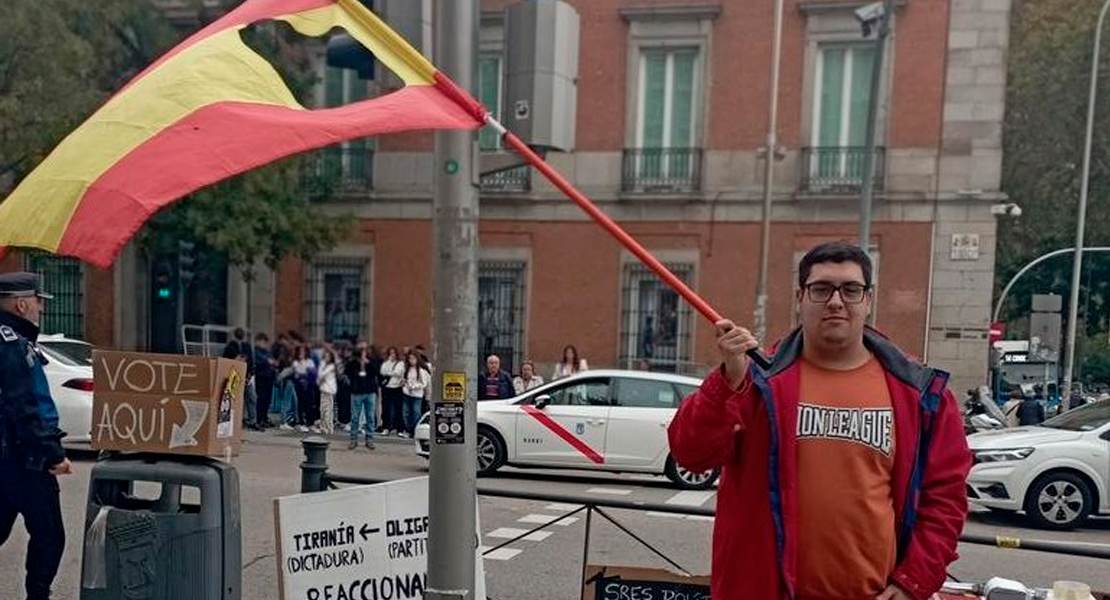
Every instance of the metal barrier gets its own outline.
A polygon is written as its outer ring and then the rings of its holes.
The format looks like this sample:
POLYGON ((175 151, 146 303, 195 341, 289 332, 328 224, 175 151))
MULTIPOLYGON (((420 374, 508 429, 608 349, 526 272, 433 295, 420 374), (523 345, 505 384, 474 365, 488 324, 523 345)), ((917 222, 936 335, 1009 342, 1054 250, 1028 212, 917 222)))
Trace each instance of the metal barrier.
MULTIPOLYGON (((478 495, 482 496, 578 505, 578 508, 487 550, 482 554, 488 554, 586 510, 586 526, 583 553, 583 571, 584 577, 588 563, 592 518, 595 512, 684 574, 692 574, 687 570, 618 522, 602 509, 607 508, 710 517, 715 517, 716 511, 712 508, 634 502, 615 499, 599 499, 568 495, 496 489, 478 485, 478 495)), ((311 436, 302 441, 305 459, 300 466, 302 474, 301 493, 308 493, 336 489, 339 484, 366 485, 388 482, 387 479, 351 476, 328 473, 327 458, 329 442, 317 436, 311 436)), ((1110 560, 1110 545, 1085 543, 1077 544, 1055 541, 963 533, 959 541, 967 544, 991 546, 1003 549, 1016 549, 1110 560)))
MULTIPOLYGON (((234 339, 233 332, 239 327, 222 325, 196 325, 186 324, 182 326, 183 353, 187 355, 214 357, 219 357, 227 343, 234 339)), ((243 328, 246 335, 244 339, 249 343, 252 338, 251 330, 243 328)))

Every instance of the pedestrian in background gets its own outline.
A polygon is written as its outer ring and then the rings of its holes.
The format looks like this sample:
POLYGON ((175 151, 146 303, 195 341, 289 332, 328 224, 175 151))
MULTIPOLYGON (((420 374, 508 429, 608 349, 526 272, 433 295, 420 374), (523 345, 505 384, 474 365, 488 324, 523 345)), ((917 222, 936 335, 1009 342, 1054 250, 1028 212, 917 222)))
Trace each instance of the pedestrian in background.
POLYGON ((575 346, 569 344, 564 347, 561 361, 555 366, 552 381, 572 375, 580 371, 588 370, 588 366, 587 362, 584 358, 580 358, 577 350, 575 346))
POLYGON ((501 370, 501 362, 499 356, 490 354, 486 360, 486 371, 478 376, 478 388, 479 400, 490 399, 504 399, 512 397, 515 392, 512 379, 509 374, 501 370))
POLYGON ((377 424, 377 402, 379 390, 379 376, 382 361, 377 356, 376 348, 370 347, 364 342, 359 342, 355 356, 347 363, 346 370, 351 383, 351 412, 349 449, 357 448, 359 437, 360 421, 365 421, 365 444, 368 449, 374 449, 374 435, 377 424))
POLYGON ((255 335, 252 362, 254 366, 255 380, 255 386, 257 397, 256 426, 260 429, 270 428, 269 412, 273 396, 273 391, 276 375, 272 358, 270 352, 268 335, 261 332, 255 335))
POLYGON ((320 395, 319 405, 320 409, 320 417, 318 423, 319 432, 330 435, 334 433, 335 425, 335 396, 338 390, 336 357, 334 351, 329 348, 322 349, 321 360, 317 373, 317 383, 320 395))
POLYGON ((311 357, 309 347, 303 343, 296 346, 292 365, 294 373, 294 381, 297 397, 297 429, 302 432, 308 432, 308 425, 316 421, 318 410, 318 386, 316 382, 316 365, 311 357))
POLYGON ((404 428, 400 435, 404 437, 409 437, 414 433, 418 420, 422 414, 420 410, 424 397, 425 390, 430 386, 431 376, 426 364, 422 359, 419 354, 411 350, 405 357, 404 380, 402 391, 404 400, 403 408, 404 428))
POLYGON ((27 548, 25 590, 27 600, 49 600, 52 586, 64 552, 65 538, 57 476, 72 473, 72 467, 63 450, 61 440, 65 433, 60 430, 58 413, 43 368, 45 359, 36 346, 45 300, 53 297, 43 292, 39 275, 30 273, 9 273, 0 275, 0 547, 8 540, 17 516, 21 515, 30 540, 27 548))
POLYGON ((402 405, 403 401, 402 387, 405 370, 405 365, 395 346, 389 346, 386 352, 386 358, 381 367, 380 373, 384 380, 382 388, 383 400, 383 411, 382 415, 384 434, 389 435, 400 432, 404 430, 402 405))
POLYGON ((544 381, 542 377, 535 374, 535 365, 531 360, 527 360, 522 363, 520 375, 513 379, 514 392, 518 395, 542 385, 544 381))
POLYGON ((242 421, 245 428, 250 429, 257 429, 257 393, 253 355, 253 351, 247 337, 246 331, 238 326, 233 332, 233 336, 224 347, 222 354, 222 358, 243 361, 246 366, 246 383, 244 387, 244 396, 242 421))
POLYGON ((1017 410, 1019 425, 1024 426, 1032 426, 1041 424, 1045 419, 1045 407, 1039 389, 1034 397, 1024 396, 1017 410))

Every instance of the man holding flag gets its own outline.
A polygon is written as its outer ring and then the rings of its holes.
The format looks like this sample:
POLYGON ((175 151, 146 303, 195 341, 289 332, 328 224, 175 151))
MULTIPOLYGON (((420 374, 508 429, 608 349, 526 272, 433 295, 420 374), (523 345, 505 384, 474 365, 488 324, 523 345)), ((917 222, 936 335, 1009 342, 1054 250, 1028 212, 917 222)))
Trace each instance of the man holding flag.
POLYGON ((756 598, 764 600, 926 600, 942 586, 946 567, 956 559, 956 546, 968 509, 964 483, 972 462, 955 398, 946 388, 948 374, 916 363, 882 335, 866 326, 873 300, 871 260, 860 248, 841 241, 816 246, 801 260, 796 298, 802 325, 781 341, 769 367, 754 366, 746 354, 759 345, 750 332, 725 319, 717 321, 718 345, 723 363, 680 408, 669 429, 672 453, 690 471, 723 468, 714 532, 712 591, 713 600, 756 598))

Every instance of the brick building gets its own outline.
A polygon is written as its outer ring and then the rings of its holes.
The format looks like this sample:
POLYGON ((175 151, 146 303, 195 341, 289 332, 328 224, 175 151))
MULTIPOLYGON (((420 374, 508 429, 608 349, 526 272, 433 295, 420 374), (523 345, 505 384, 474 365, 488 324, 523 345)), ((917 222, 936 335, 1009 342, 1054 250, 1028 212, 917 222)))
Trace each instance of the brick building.
MULTIPOLYGON (((581 16, 576 150, 549 156, 551 162, 724 314, 750 323, 758 275, 763 159, 767 126, 773 1, 569 0, 581 16)), ((982 383, 986 369, 996 225, 990 207, 1006 198, 999 190, 1010 0, 904 0, 898 4, 881 87, 877 191, 871 243, 877 263, 876 324, 904 347, 953 372, 957 391, 982 383)), ((711 327, 537 174, 522 168, 482 180, 479 352, 497 351, 513 367, 530 357, 546 372, 569 342, 596 366, 629 366, 646 356, 661 368, 698 371, 716 360, 711 327)), ((232 270, 218 299, 228 322, 263 331, 296 329, 315 339, 355 334, 381 344, 428 343, 431 329, 432 210, 432 134, 409 134, 347 144, 329 151, 343 173, 344 193, 319 209, 358 216, 358 232, 348 241, 309 262, 291 261, 247 284, 232 270)), ((832 0, 786 0, 779 112, 779 139, 783 157, 776 165, 768 333, 775 338, 794 326, 792 296, 800 254, 819 241, 855 237, 873 44, 864 40, 852 12, 863 3, 832 0)), ((127 249, 110 273, 80 267, 65 280, 76 295, 62 297, 55 310, 81 316, 56 326, 100 344, 141 348, 150 346, 152 317, 147 268, 134 249, 127 249)), ((504 36, 500 9, 510 0, 483 2, 478 94, 492 107, 499 102, 504 36)), ((375 92, 350 74, 324 68, 321 59, 320 103, 343 103, 375 92)), ((42 257, 33 260, 52 268, 69 263, 42 257)), ((496 139, 484 133, 482 147, 495 150, 496 139)))

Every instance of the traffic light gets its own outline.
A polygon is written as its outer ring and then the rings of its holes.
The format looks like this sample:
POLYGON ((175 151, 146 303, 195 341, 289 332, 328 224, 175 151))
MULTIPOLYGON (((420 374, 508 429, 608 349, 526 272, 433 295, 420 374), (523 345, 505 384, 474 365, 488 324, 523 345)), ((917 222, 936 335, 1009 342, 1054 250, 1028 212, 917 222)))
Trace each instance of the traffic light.
POLYGON ((195 243, 186 241, 178 241, 178 276, 183 286, 189 283, 195 276, 196 261, 195 250, 195 243))
MULTIPOLYGON (((326 54, 326 66, 342 69, 350 69, 356 71, 360 79, 371 81, 374 77, 374 55, 363 45, 347 33, 336 33, 331 35, 327 43, 326 54)), ((376 10, 374 0, 358 0, 358 1, 372 11, 376 10)))
POLYGON ((373 53, 347 33, 338 33, 331 36, 327 42, 326 59, 328 67, 355 70, 358 74, 359 78, 365 80, 373 80, 375 60, 373 53))
POLYGON ((153 286, 155 298, 160 301, 168 301, 173 299, 173 289, 174 281, 171 266, 160 260, 153 274, 153 286))

